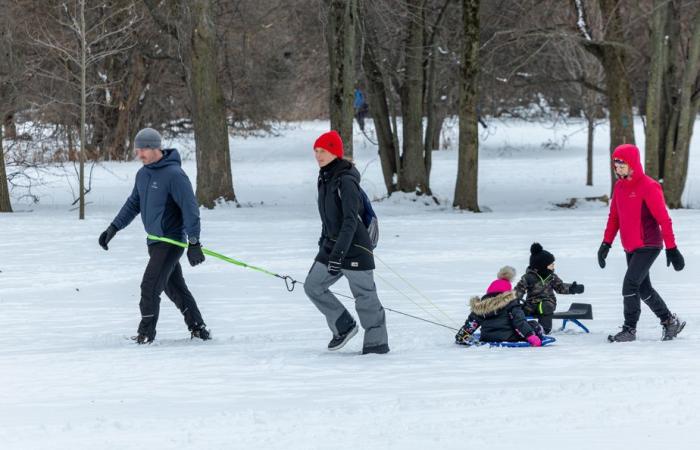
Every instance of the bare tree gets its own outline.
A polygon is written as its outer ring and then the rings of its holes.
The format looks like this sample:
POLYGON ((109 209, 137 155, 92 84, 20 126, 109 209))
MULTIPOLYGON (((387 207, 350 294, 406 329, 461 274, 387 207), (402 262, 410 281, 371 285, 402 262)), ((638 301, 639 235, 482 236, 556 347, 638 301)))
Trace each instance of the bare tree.
MULTIPOLYGON (((577 14, 577 25, 582 37, 581 42, 585 49, 600 60, 605 73, 605 79, 610 125, 610 149, 611 155, 614 148, 624 143, 635 143, 633 116, 632 94, 628 77, 626 59, 627 48, 624 39, 622 3, 618 0, 597 0, 597 5, 600 11, 602 27, 602 38, 597 40, 588 21, 588 17, 585 0, 572 0, 577 14)), ((610 170, 612 185, 615 179, 614 173, 610 170)))
POLYGON ((197 164, 197 198, 200 204, 207 208, 213 208, 219 200, 236 201, 231 170, 228 126, 225 101, 218 74, 218 63, 219 51, 211 0, 183 0, 165 3, 158 0, 144 0, 154 20, 161 28, 177 41, 180 51, 178 56, 183 66, 192 105, 197 164))
POLYGON ((455 191, 454 206, 462 209, 479 212, 478 197, 478 120, 477 114, 479 65, 479 0, 462 0, 463 33, 464 32, 460 73, 460 103, 459 126, 459 150, 458 173, 455 191))
POLYGON ((328 11, 328 20, 326 36, 329 56, 330 80, 329 105, 331 129, 338 131, 343 140, 345 155, 351 159, 353 155, 353 95, 356 77, 355 72, 355 63, 357 0, 326 0, 328 11))
MULTIPOLYGON (((87 74, 89 70, 106 58, 124 51, 131 46, 130 39, 130 32, 137 20, 132 1, 110 14, 102 17, 94 22, 88 21, 86 14, 94 16, 96 11, 103 9, 104 4, 86 6, 87 0, 75 0, 68 2, 61 2, 57 7, 58 13, 50 16, 57 29, 43 28, 36 29, 35 43, 56 55, 67 67, 67 78, 60 80, 70 88, 77 88, 78 94, 76 105, 79 109, 79 167, 78 171, 79 189, 79 220, 85 219, 85 169, 87 134, 87 112, 88 102, 97 93, 100 83, 90 83, 87 74), (105 22, 113 21, 117 17, 121 18, 118 25, 105 30, 105 22), (111 37, 116 39, 105 45, 111 37)), ((54 72, 44 70, 43 75, 50 78, 58 77, 54 72)))

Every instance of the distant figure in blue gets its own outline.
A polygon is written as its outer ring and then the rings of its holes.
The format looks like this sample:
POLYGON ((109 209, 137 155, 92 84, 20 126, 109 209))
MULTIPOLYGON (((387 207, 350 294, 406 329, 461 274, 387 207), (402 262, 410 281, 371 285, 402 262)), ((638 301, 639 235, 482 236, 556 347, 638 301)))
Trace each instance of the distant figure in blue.
POLYGON ((353 105, 355 113, 355 117, 361 129, 364 133, 365 120, 366 115, 367 116, 369 109, 368 105, 365 100, 364 96, 362 92, 359 88, 355 88, 354 95, 354 103, 353 105))

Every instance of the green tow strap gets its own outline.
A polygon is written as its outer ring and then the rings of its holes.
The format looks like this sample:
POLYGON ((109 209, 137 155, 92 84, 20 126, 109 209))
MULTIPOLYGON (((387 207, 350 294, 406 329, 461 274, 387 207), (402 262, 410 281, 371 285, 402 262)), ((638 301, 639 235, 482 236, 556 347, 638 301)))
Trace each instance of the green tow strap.
MULTIPOLYGON (((272 276, 286 280, 286 277, 269 271, 265 269, 251 265, 239 260, 218 253, 206 248, 202 247, 202 252, 206 255, 216 258, 235 265, 253 270, 272 276)), ((183 242, 164 237, 161 237, 150 234, 146 237, 150 240, 162 242, 174 245, 186 249, 190 246, 188 243, 183 242)))
MULTIPOLYGON (((256 266, 250 265, 242 261, 232 258, 202 247, 202 250, 204 254, 244 268, 252 269, 261 273, 281 279, 285 282, 286 287, 289 292, 293 292, 296 284, 304 285, 304 283, 296 280, 288 275, 281 275, 256 266)), ((453 327, 437 322, 389 308, 384 307, 385 310, 399 314, 455 331, 458 329, 453 327)), ((187 249, 190 244, 180 241, 148 234, 147 236, 149 240, 166 243, 187 249)), ((331 291, 334 294, 352 301, 355 301, 354 297, 331 291)))

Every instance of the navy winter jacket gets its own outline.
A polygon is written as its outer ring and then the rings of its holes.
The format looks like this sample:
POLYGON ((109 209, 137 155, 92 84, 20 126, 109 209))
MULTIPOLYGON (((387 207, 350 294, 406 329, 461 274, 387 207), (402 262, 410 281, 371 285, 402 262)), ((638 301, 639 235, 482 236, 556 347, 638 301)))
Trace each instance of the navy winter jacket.
MULTIPOLYGON (((112 223, 118 230, 126 228, 140 212, 146 233, 154 235, 184 241, 187 237, 199 239, 200 227, 199 208, 190 181, 181 167, 181 160, 178 151, 174 149, 165 149, 163 158, 157 162, 144 166, 137 172, 134 189, 112 223)), ((156 243, 149 240, 149 244, 156 243)))

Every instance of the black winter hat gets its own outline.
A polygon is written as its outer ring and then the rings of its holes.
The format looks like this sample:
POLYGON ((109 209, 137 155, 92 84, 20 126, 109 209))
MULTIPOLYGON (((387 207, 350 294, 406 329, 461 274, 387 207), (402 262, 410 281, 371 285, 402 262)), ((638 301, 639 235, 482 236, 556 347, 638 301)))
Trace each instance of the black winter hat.
POLYGON ((531 246, 530 250, 531 254, 529 262, 531 268, 538 270, 538 272, 542 272, 551 264, 556 260, 553 254, 543 249, 543 248, 539 243, 535 242, 531 246))

